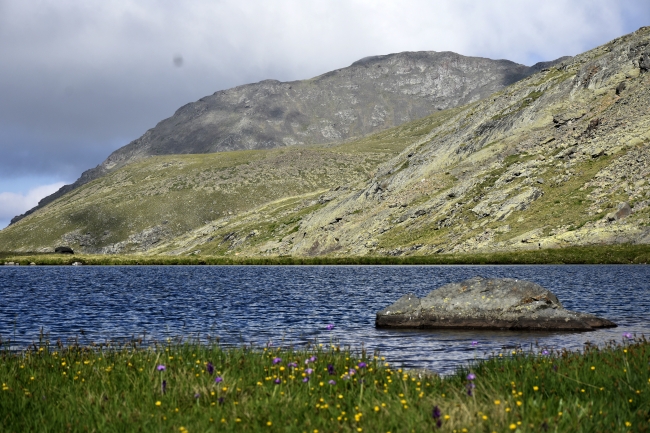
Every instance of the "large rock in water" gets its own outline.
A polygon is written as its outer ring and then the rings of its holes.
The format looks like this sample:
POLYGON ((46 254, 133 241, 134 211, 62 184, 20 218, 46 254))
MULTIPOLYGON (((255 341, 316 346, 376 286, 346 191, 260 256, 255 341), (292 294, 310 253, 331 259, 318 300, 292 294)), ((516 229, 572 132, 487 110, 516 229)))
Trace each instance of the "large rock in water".
POLYGON ((376 328, 456 328, 489 329, 546 330, 591 330, 596 328, 617 327, 615 323, 592 315, 566 310, 554 294, 534 282, 512 279, 486 279, 478 276, 458 283, 451 283, 431 291, 428 295, 421 299, 412 294, 404 295, 395 303, 377 313, 376 320, 376 328))

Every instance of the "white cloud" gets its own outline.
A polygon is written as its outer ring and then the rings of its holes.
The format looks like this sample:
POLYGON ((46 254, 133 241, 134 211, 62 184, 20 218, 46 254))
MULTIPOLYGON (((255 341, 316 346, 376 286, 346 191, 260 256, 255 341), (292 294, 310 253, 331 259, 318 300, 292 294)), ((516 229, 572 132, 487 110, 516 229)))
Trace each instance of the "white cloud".
POLYGON ((32 208, 38 204, 39 200, 55 192, 65 184, 62 182, 44 185, 30 189, 27 193, 23 194, 11 192, 0 192, 0 227, 5 227, 14 216, 19 215, 32 208))

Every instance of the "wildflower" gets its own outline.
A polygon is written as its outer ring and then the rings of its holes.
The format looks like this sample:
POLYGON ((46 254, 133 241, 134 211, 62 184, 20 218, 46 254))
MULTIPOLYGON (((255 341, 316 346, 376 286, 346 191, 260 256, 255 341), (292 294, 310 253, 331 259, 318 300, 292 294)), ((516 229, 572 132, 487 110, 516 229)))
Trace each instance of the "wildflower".
POLYGON ((224 397, 219 397, 218 401, 219 405, 222 405, 224 402, 224 397))
POLYGON ((349 368, 349 375, 353 375, 356 374, 356 370, 351 368, 350 370, 349 368))
POLYGON ((538 386, 533 386, 533 390, 536 391, 540 390, 539 389, 538 386))
POLYGON ((545 349, 541 352, 543 356, 544 355, 548 355, 549 353, 549 351, 545 349))
POLYGON ((334 375, 336 374, 335 371, 333 364, 328 364, 327 369, 329 375, 334 375))
POLYGON ((334 324, 329 324, 326 326, 327 330, 332 330, 334 328, 334 324))
POLYGON ((163 394, 167 393, 166 392, 167 383, 166 380, 163 380, 161 384, 161 389, 163 394))
POLYGON ((360 362, 358 365, 358 368, 361 369, 368 367, 366 366, 368 365, 364 362, 360 362))
POLYGON ((333 380, 329 380, 328 384, 329 383, 330 385, 334 385, 337 383, 333 380))
POLYGON ((206 369, 207 371, 210 375, 213 374, 214 370, 214 367, 212 363, 210 362, 208 362, 206 366, 206 369))
POLYGON ((472 341, 471 345, 474 346, 478 345, 478 342, 476 341, 472 341))
POLYGON ((467 375, 467 380, 472 381, 473 379, 474 381, 476 377, 475 374, 471 373, 467 375))
POLYGON ((281 379, 280 378, 276 378, 274 381, 275 384, 278 385, 281 383, 281 379))
POLYGON ((278 357, 274 358, 273 359, 273 364, 277 364, 283 361, 282 360, 282 359, 278 357))
POLYGON ((517 427, 517 425, 513 423, 512 422, 509 426, 509 427, 511 430, 515 430, 517 427))
POLYGON ((317 359, 317 357, 313 356, 309 358, 310 363, 311 362, 315 362, 317 359))
POLYGON ((435 421, 436 419, 436 427, 440 428, 442 424, 442 420, 441 417, 442 415, 440 410, 438 406, 434 406, 432 413, 432 416, 435 421))
POLYGON ((500 405, 501 401, 500 403, 500 400, 495 400, 494 403, 496 405, 500 405))
POLYGON ((200 397, 200 392, 199 394, 198 392, 194 394, 194 398, 197 399, 201 398, 200 397))
POLYGON ((626 420, 625 425, 626 427, 630 427, 632 426, 631 422, 627 421, 626 420))
POLYGON ((311 375, 313 373, 313 369, 309 368, 307 368, 306 370, 305 368, 305 372, 307 375, 311 375))
POLYGON ((298 364, 297 366, 297 363, 293 362, 290 363, 289 364, 288 362, 287 367, 293 368, 297 368, 298 364))
POLYGON ((157 406, 161 406, 162 402, 161 404, 161 401, 156 401, 155 404, 157 406))
POLYGON ((627 339, 633 339, 633 335, 631 333, 627 332, 625 333, 623 333, 623 337, 627 339))
POLYGON ((308 380, 310 380, 308 376, 303 378, 303 382, 306 383, 310 381, 308 380))

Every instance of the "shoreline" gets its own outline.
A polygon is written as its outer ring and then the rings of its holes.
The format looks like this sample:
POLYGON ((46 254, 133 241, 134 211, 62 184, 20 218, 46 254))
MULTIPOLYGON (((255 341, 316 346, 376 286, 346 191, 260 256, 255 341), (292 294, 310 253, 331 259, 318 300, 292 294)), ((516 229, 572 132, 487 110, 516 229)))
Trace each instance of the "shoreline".
POLYGON ((623 244, 619 245, 570 247, 559 249, 530 250, 505 252, 441 254, 428 256, 402 256, 398 257, 386 256, 319 256, 315 257, 295 256, 212 256, 190 255, 181 256, 153 255, 104 255, 0 252, 0 266, 10 264, 60 266, 71 265, 76 262, 81 265, 228 265, 269 265, 286 266, 317 265, 512 265, 611 264, 647 264, 650 260, 650 245, 643 244, 639 245, 623 244))

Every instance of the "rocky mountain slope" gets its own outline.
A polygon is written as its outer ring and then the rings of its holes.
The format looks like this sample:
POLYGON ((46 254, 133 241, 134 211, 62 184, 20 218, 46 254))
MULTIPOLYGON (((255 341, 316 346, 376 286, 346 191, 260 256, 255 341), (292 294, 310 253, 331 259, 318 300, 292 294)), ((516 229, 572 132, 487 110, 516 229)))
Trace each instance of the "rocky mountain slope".
POLYGON ((529 67, 509 61, 464 56, 450 52, 405 52, 365 58, 347 67, 307 80, 288 82, 269 80, 217 92, 180 108, 173 116, 162 121, 139 138, 112 153, 102 164, 83 173, 75 183, 63 187, 56 193, 42 200, 36 208, 12 219, 13 223, 71 190, 128 164, 153 155, 194 154, 239 150, 263 149, 310 144, 342 142, 353 137, 360 137, 424 117, 434 112, 475 101, 562 59, 529 67))
POLYGON ((62 242, 86 252, 144 252, 150 254, 280 255, 418 255, 451 252, 532 249, 595 244, 650 243, 650 26, 543 70, 485 98, 362 139, 337 145, 196 155, 157 156, 128 165, 73 191, 0 233, 0 250, 50 250, 62 242))

